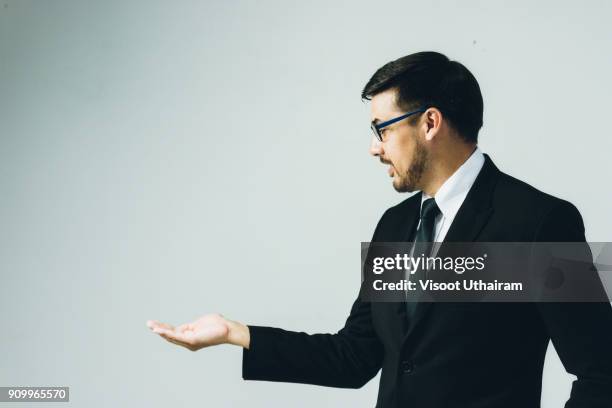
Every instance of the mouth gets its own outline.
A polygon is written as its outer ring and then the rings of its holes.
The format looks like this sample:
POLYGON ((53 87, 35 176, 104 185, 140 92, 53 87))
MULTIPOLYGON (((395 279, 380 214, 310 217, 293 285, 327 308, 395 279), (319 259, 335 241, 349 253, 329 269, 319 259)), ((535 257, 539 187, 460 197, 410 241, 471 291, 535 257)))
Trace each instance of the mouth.
POLYGON ((389 177, 393 177, 396 173, 394 168, 391 162, 386 160, 384 160, 381 158, 380 157, 380 162, 389 166, 387 171, 389 176, 389 177))

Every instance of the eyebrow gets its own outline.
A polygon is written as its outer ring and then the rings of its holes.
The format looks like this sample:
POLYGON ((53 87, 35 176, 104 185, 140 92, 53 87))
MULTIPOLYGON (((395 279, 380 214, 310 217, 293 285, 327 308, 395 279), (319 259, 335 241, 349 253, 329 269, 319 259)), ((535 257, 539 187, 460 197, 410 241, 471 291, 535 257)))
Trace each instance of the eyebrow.
POLYGON ((381 120, 377 118, 373 118, 375 119, 371 121, 371 123, 376 124, 380 123, 381 121, 381 120))

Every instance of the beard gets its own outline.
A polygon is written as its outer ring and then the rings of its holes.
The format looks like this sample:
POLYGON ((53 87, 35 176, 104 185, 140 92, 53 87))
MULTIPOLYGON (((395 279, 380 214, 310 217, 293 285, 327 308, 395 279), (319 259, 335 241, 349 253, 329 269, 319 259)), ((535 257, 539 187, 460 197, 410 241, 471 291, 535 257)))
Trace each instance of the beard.
POLYGON ((393 186, 397 192, 413 192, 419 189, 418 184, 419 186, 422 177, 429 164, 429 155, 423 144, 417 140, 413 160, 405 174, 397 174, 397 179, 394 179, 393 186))

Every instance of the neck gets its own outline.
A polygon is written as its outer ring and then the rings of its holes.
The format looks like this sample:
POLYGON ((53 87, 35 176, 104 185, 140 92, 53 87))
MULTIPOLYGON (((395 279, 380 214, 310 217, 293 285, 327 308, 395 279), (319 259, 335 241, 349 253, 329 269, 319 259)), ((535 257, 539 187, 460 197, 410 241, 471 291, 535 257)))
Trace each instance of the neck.
POLYGON ((463 144, 454 146, 450 149, 445 149, 440 152, 434 157, 432 157, 425 181, 421 190, 429 196, 434 197, 438 190, 444 183, 461 165, 467 161, 467 160, 475 150, 477 146, 474 144, 463 144))

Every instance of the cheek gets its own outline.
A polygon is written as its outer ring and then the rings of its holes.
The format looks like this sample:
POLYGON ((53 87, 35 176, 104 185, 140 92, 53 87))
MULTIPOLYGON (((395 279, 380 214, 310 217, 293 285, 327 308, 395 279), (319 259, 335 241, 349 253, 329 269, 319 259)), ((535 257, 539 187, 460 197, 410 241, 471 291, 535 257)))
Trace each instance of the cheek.
POLYGON ((413 156, 414 149, 413 145, 409 142, 405 142, 403 143, 397 143, 391 146, 388 156, 392 161, 397 170, 404 171, 408 168, 412 160, 413 156))

